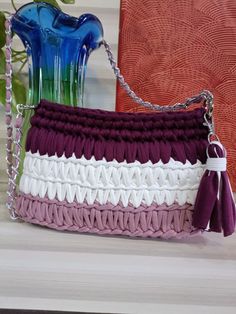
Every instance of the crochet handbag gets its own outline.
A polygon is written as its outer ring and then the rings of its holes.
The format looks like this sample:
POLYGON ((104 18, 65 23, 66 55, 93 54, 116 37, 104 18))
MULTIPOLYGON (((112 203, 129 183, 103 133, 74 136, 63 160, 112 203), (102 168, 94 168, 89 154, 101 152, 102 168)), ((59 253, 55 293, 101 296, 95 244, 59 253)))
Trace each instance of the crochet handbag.
POLYGON ((23 111, 33 107, 28 105, 17 105, 18 113, 15 124, 15 137, 13 141, 13 129, 11 111, 11 79, 12 75, 11 58, 11 19, 6 22, 7 36, 6 51, 7 55, 6 80, 7 92, 6 103, 7 143, 7 155, 9 182, 7 206, 13 219, 17 218, 31 223, 55 229, 101 234, 149 237, 176 238, 198 234, 205 230, 217 232, 223 232, 226 237, 235 231, 235 207, 232 192, 226 170, 226 151, 215 134, 213 120, 213 95, 205 90, 181 103, 169 106, 160 106, 144 101, 133 92, 120 73, 109 46, 106 41, 102 41, 112 67, 121 85, 138 104, 154 110, 152 113, 128 113, 72 107, 42 100, 35 109, 26 141, 26 155, 18 189, 16 183, 20 158, 20 144, 23 111), (187 110, 192 104, 196 104, 193 110, 187 110))

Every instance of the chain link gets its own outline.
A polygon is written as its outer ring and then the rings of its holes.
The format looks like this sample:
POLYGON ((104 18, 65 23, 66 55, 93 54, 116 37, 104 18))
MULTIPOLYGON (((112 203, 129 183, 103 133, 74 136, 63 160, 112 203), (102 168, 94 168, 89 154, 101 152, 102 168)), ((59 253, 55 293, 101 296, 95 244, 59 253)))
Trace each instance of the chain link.
POLYGON ((119 82, 121 86, 125 91, 128 95, 130 97, 137 103, 149 109, 162 112, 170 111, 174 111, 183 109, 187 109, 190 105, 194 103, 198 103, 204 100, 207 110, 209 118, 212 116, 213 106, 213 97, 212 93, 207 90, 204 90, 197 95, 186 99, 185 103, 177 103, 173 105, 164 106, 145 101, 136 94, 125 80, 116 62, 110 46, 104 39, 101 44, 104 46, 110 63, 114 73, 119 82))
POLYGON ((10 215, 12 219, 16 219, 18 218, 15 210, 16 190, 17 187, 16 182, 17 177, 19 173, 18 169, 19 169, 20 158, 21 148, 22 127, 23 121, 23 117, 21 113, 18 113, 16 117, 15 125, 15 132, 16 130, 14 141, 13 140, 14 146, 12 169, 11 177, 9 177, 10 184, 10 188, 8 191, 8 197, 7 206, 10 212, 10 215))
POLYGON ((17 105, 17 110, 18 112, 14 125, 15 129, 15 136, 13 141, 13 132, 12 113, 11 109, 12 99, 12 37, 11 24, 12 16, 9 16, 6 20, 5 24, 6 34, 6 46, 5 44, 6 52, 6 71, 5 75, 6 79, 6 111, 5 111, 7 130, 6 157, 7 163, 8 184, 7 197, 7 201, 6 205, 9 211, 11 219, 18 219, 15 209, 16 193, 16 180, 18 175, 18 171, 20 160, 21 145, 22 127, 23 121, 22 112, 18 108, 21 105, 17 105), (14 151, 12 150, 14 145, 14 151))
MULTIPOLYGON (((9 16, 6 20, 5 24, 6 40, 6 46, 5 44, 6 52, 6 71, 5 75, 6 79, 6 104, 5 115, 7 131, 6 156, 7 166, 8 182, 7 201, 6 205, 9 211, 11 218, 16 219, 17 215, 16 215, 14 207, 16 188, 17 165, 14 160, 16 155, 13 151, 13 143, 16 144, 16 141, 13 142, 13 134, 12 113, 11 109, 12 97, 12 39, 11 24, 12 16, 9 16)), ((16 130, 16 135, 18 132, 16 130)))

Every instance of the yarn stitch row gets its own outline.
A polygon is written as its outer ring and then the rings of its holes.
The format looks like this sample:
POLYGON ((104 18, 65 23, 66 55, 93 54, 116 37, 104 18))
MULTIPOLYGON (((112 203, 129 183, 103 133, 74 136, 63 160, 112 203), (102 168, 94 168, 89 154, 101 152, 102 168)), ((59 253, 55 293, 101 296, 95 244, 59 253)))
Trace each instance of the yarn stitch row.
POLYGON ((199 160, 203 163, 206 163, 207 129, 203 124, 204 120, 204 109, 197 109, 190 113, 177 112, 175 113, 163 113, 151 115, 145 114, 128 114, 110 113, 98 110, 93 110, 77 108, 78 110, 65 106, 52 103, 46 101, 42 101, 31 120, 32 127, 29 130, 26 143, 26 151, 30 151, 34 153, 38 152, 42 155, 48 154, 49 156, 56 155, 60 157, 64 155, 68 158, 74 155, 78 158, 84 157, 90 160, 93 156, 97 160, 101 160, 104 158, 108 161, 116 160, 120 162, 126 161, 130 163, 137 161, 144 163, 149 161, 156 163, 160 160, 164 163, 168 163, 171 158, 184 163, 188 161, 193 164, 199 160))
POLYGON ((59 131, 49 130, 45 128, 31 127, 28 133, 26 144, 26 151, 30 151, 34 153, 38 152, 42 155, 48 154, 49 156, 56 155, 60 157, 64 154, 68 158, 75 154, 76 158, 80 158, 84 155, 87 160, 94 156, 96 160, 101 160, 104 158, 108 161, 116 160, 119 162, 127 161, 129 163, 136 161, 143 163, 150 161, 155 164, 160 160, 164 163, 168 163, 171 157, 172 158, 177 161, 184 163, 188 160, 193 164, 199 160, 204 164, 206 161, 206 149, 208 144, 207 139, 193 139, 195 140, 186 139, 183 141, 163 141, 165 140, 146 142, 141 142, 119 141, 107 140, 101 137, 100 139, 91 138, 91 136, 79 136, 67 135, 63 133, 63 125, 59 131))
POLYGON ((151 210, 143 210, 135 212, 120 210, 119 205, 114 208, 111 204, 107 204, 104 208, 100 208, 97 204, 90 206, 86 204, 79 204, 69 207, 65 204, 57 201, 50 201, 46 199, 35 198, 30 195, 26 195, 22 194, 18 199, 17 204, 17 213, 23 220, 60 230, 66 230, 84 232, 89 232, 101 234, 116 234, 130 236, 153 237, 159 237, 168 238, 175 237, 179 238, 199 232, 192 227, 192 206, 188 204, 182 207, 175 204, 175 209, 173 205, 169 211, 167 206, 158 210, 155 206, 151 205, 151 210))
POLYGON ((191 165, 189 161, 184 164, 180 162, 176 162, 171 158, 168 164, 164 164, 160 161, 155 164, 148 162, 144 164, 137 162, 128 164, 125 162, 119 163, 116 161, 111 162, 101 161, 96 161, 93 156, 89 161, 83 157, 77 160, 74 156, 68 159, 64 156, 60 157, 47 155, 41 156, 37 153, 34 154, 27 152, 24 162, 24 174, 41 180, 48 181, 74 184, 94 188, 107 188, 116 189, 120 188, 129 189, 133 188, 136 189, 142 188, 151 189, 156 189, 163 186, 170 187, 176 187, 181 186, 186 188, 190 188, 199 182, 205 168, 199 161, 195 165, 191 165))
POLYGON ((183 124, 189 121, 194 122, 194 119, 199 127, 199 121, 197 122, 196 119, 202 118, 205 112, 205 108, 198 108, 194 110, 188 112, 184 111, 164 112, 153 112, 152 114, 143 112, 136 113, 130 112, 117 112, 98 109, 93 109, 67 106, 62 104, 52 102, 45 100, 41 100, 37 107, 37 113, 41 116, 50 116, 52 120, 54 116, 57 121, 75 122, 73 123, 77 124, 83 121, 88 123, 91 119, 93 124, 100 123, 101 126, 108 124, 109 128, 114 124, 119 126, 122 124, 122 128, 124 127, 123 123, 128 122, 127 126, 132 129, 131 125, 135 125, 135 123, 144 123, 145 128, 150 128, 152 123, 163 121, 171 124, 167 124, 167 129, 172 125, 179 125, 179 122, 183 124))
POLYGON ((126 163, 108 162, 103 161, 97 162, 94 158, 87 162, 85 158, 79 159, 71 158, 66 162, 64 157, 59 158, 55 156, 51 157, 28 153, 27 152, 24 167, 23 174, 20 181, 20 191, 35 196, 45 197, 46 195, 51 199, 57 198, 61 201, 66 200, 70 203, 76 199, 79 203, 87 202, 88 204, 92 204, 97 201, 100 205, 109 202, 116 206, 121 201, 124 207, 130 204, 137 207, 143 204, 151 205, 153 203, 161 204, 166 202, 169 206, 175 202, 181 205, 187 202, 193 204, 200 180, 204 167, 200 162, 192 167, 190 163, 183 164, 175 163, 172 159, 168 165, 160 163, 148 167, 146 163, 142 165, 136 162, 131 165, 126 163))

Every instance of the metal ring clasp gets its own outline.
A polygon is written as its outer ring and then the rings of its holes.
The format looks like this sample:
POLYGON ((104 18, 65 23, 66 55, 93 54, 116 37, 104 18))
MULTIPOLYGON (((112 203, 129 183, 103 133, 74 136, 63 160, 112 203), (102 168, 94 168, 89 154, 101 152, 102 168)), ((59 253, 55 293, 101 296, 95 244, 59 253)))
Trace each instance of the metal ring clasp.
POLYGON ((17 104, 16 107, 18 114, 22 115, 24 110, 29 110, 34 109, 38 106, 33 105, 29 105, 17 104))
POLYGON ((220 140, 218 136, 216 136, 218 135, 212 132, 211 131, 208 135, 208 142, 211 143, 216 142, 220 142, 220 140))
POLYGON ((213 94, 209 91, 207 90, 203 90, 201 93, 202 97, 204 97, 205 101, 205 105, 207 109, 207 112, 208 118, 211 118, 213 114, 214 104, 214 98, 213 94))
POLYGON ((23 110, 24 108, 23 104, 17 104, 16 106, 17 112, 20 116, 21 115, 23 114, 23 110))
POLYGON ((212 115, 210 117, 207 111, 204 115, 204 121, 205 119, 204 125, 208 127, 209 131, 208 136, 208 142, 210 143, 214 141, 216 141, 220 142, 220 140, 215 131, 214 123, 212 115))

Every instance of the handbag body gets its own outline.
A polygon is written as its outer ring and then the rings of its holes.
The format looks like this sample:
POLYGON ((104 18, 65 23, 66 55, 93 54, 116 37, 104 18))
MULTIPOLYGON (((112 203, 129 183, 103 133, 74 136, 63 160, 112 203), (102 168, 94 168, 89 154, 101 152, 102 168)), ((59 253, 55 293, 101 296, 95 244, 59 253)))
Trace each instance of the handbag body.
POLYGON ((31 120, 31 127, 27 135, 26 152, 23 174, 20 180, 20 194, 17 201, 17 214, 26 221, 62 230, 74 230, 82 232, 93 232, 103 234, 120 234, 133 236, 168 237, 195 233, 192 223, 193 206, 200 181, 205 167, 208 130, 204 124, 204 108, 188 112, 144 113, 121 113, 70 107, 41 100, 31 120))
MULTIPOLYGON (((160 106, 144 101, 136 95, 125 81, 116 64, 109 45, 103 39, 102 43, 105 47, 109 61, 118 80, 131 98, 139 104, 154 110, 147 113, 135 113, 113 112, 97 109, 90 109, 67 106, 42 99, 37 106, 19 105, 17 118, 15 123, 16 136, 13 141, 11 114, 11 58, 7 58, 7 80, 6 117, 8 137, 7 146, 7 154, 9 181, 7 206, 13 219, 18 218, 25 221, 55 229, 99 234, 147 237, 178 238, 195 235, 205 230, 219 232, 223 231, 225 236, 232 234, 235 229, 235 206, 226 170, 226 155, 225 150, 215 134, 212 114, 213 108, 213 96, 209 91, 203 91, 181 103, 170 106, 160 106), (24 110, 33 108, 34 112, 26 140, 24 165, 18 188, 15 182, 18 174, 23 116, 24 110), (185 110, 195 103, 202 104, 191 110, 185 110), (15 152, 11 151, 14 140, 15 152)), ((7 53, 11 55, 11 18, 6 22, 7 34, 7 53)))

